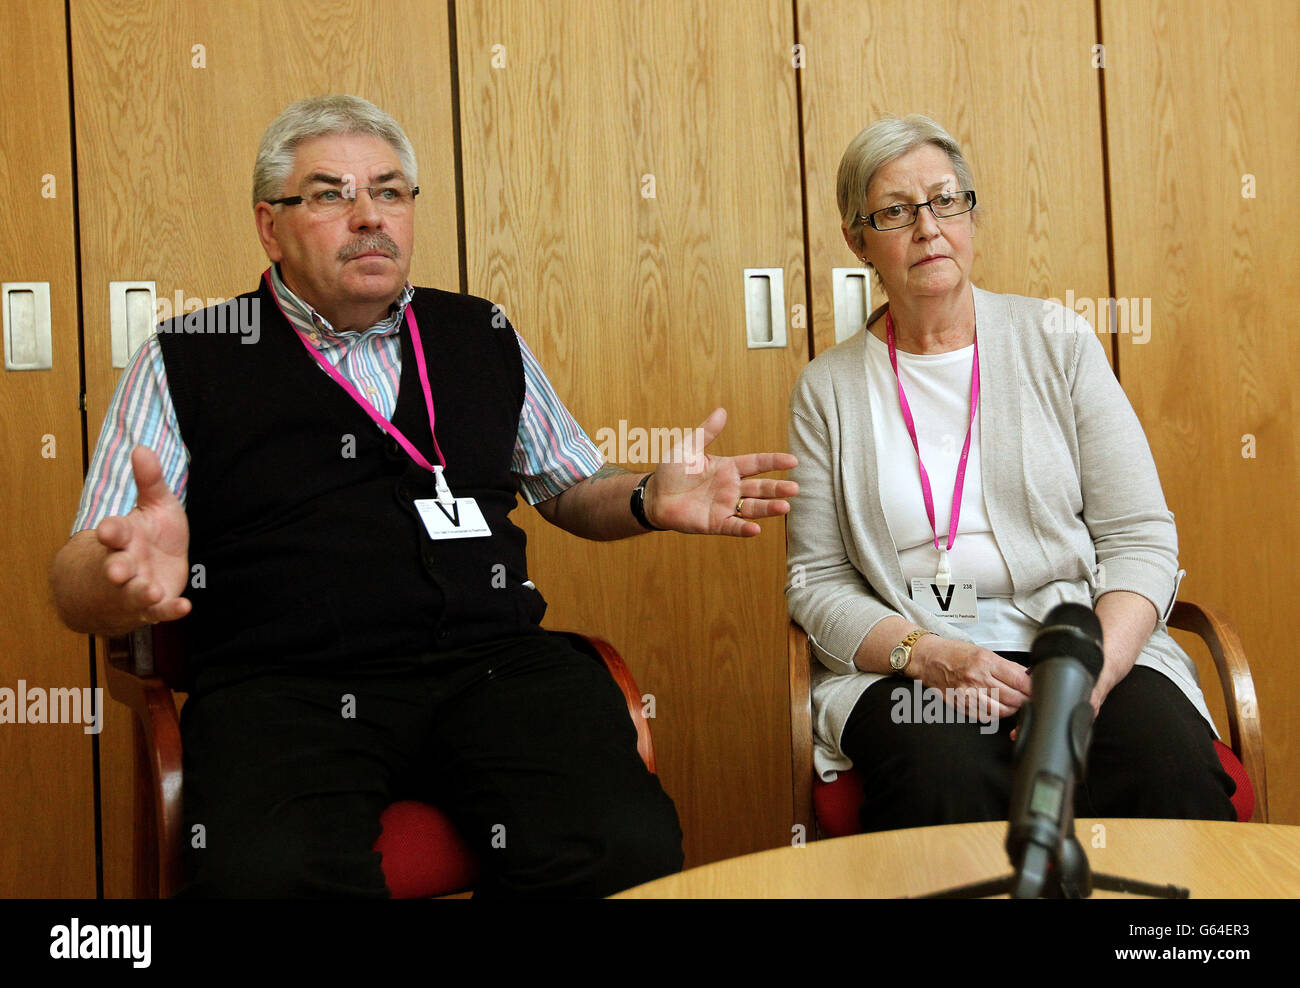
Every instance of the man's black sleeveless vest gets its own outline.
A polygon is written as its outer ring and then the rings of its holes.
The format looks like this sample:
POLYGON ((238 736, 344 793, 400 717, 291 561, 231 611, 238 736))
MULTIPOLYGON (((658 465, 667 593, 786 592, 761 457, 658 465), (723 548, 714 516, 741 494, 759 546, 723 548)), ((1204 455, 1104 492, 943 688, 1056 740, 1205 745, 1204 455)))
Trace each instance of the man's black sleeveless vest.
MULTIPOLYGON (((412 502, 435 495, 433 475, 416 465, 310 357, 263 282, 259 291, 224 303, 226 307, 254 305, 261 336, 241 335, 238 311, 195 313, 163 325, 159 334, 171 394, 190 460, 186 509, 189 522, 192 613, 184 620, 187 680, 217 664, 310 663, 318 667, 414 656, 508 635, 536 633, 546 604, 537 591, 526 586, 525 535, 506 518, 516 504, 516 487, 509 471, 525 389, 522 360, 512 328, 483 299, 418 288, 410 304, 422 337, 446 477, 456 497, 475 497, 492 532, 491 537, 431 541, 412 502)), ((409 329, 400 328, 402 367, 394 424, 432 464, 437 462, 409 329)))

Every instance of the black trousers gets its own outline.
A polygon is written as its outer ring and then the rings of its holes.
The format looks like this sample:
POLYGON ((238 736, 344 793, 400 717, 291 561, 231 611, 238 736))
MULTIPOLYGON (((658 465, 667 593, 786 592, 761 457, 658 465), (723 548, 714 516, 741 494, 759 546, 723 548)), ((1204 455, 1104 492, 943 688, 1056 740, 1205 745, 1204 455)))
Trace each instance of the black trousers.
POLYGON ((478 895, 602 896, 681 869, 682 836, 674 805, 637 754, 635 733, 622 694, 603 665, 556 636, 533 635, 353 670, 225 669, 206 672, 183 709, 185 856, 189 896, 281 897, 386 896, 388 892, 374 845, 383 808, 401 798, 432 802, 449 815, 479 854, 483 873, 478 895))
MULTIPOLYGON (((904 688, 910 696, 913 681, 894 678, 876 682, 861 695, 842 733, 841 747, 863 779, 866 796, 859 818, 864 831, 1008 819, 1013 771, 1011 732, 1017 718, 1002 718, 995 733, 984 723, 894 723, 895 689, 904 688)), ((1171 680, 1153 669, 1136 666, 1107 696, 1095 721, 1084 778, 1076 784, 1074 808, 1077 817, 1197 819, 1235 820, 1230 800, 1236 786, 1219 763, 1209 726, 1171 680)), ((1028 666, 1026 653, 999 653, 1028 666)))

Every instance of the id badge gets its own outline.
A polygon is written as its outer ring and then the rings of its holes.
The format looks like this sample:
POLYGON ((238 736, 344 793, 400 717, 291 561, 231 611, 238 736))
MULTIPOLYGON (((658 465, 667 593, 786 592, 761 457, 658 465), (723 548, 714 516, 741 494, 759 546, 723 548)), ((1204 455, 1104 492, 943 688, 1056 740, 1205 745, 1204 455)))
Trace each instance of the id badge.
POLYGON ((492 534, 474 498, 456 498, 450 503, 432 499, 415 499, 414 504, 431 539, 438 540, 485 537, 492 534))
POLYGON ((911 580, 911 598, 928 613, 947 622, 957 624, 979 622, 976 587, 973 581, 953 580, 945 587, 941 587, 935 578, 917 577, 911 580))

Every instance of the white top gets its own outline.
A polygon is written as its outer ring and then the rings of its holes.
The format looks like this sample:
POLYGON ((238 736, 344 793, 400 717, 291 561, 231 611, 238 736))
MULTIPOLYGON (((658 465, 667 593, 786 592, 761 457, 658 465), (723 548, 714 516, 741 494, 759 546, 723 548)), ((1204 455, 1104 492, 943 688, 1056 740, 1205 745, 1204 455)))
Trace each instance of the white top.
MULTIPOLYGON (((865 339, 864 360, 877 463, 891 465, 880 472, 879 495, 905 580, 936 575, 939 557, 934 541, 936 528, 940 546, 947 546, 956 473, 970 420, 970 391, 974 346, 937 354, 922 355, 896 351, 900 375, 915 427, 934 502, 935 526, 932 530, 925 506, 917 460, 897 396, 897 386, 886 343, 868 332, 865 339)), ((973 424, 956 541, 948 554, 953 578, 975 581, 980 621, 963 625, 975 643, 994 651, 1029 651, 1038 625, 1012 602, 1012 577, 989 520, 983 485, 979 412, 977 408, 973 424)))

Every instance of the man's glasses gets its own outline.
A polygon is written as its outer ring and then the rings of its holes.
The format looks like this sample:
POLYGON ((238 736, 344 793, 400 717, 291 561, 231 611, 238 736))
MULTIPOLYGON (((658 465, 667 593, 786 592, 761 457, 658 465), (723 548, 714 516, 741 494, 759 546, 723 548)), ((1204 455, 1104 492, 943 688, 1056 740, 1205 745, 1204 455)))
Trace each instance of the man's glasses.
POLYGON ((888 206, 860 217, 878 231, 888 231, 909 227, 915 223, 921 207, 928 207, 937 219, 951 218, 970 211, 976 206, 976 195, 972 190, 953 192, 943 192, 926 202, 913 204, 899 203, 888 206))
MULTIPOLYGON (((305 203, 309 211, 315 215, 327 216, 341 215, 351 210, 357 195, 344 196, 344 188, 322 188, 305 195, 290 196, 266 201, 271 205, 296 205, 305 203)), ((420 188, 411 187, 403 183, 392 183, 370 187, 354 187, 353 193, 367 192, 375 206, 381 213, 389 215, 401 214, 411 208, 420 188)))

